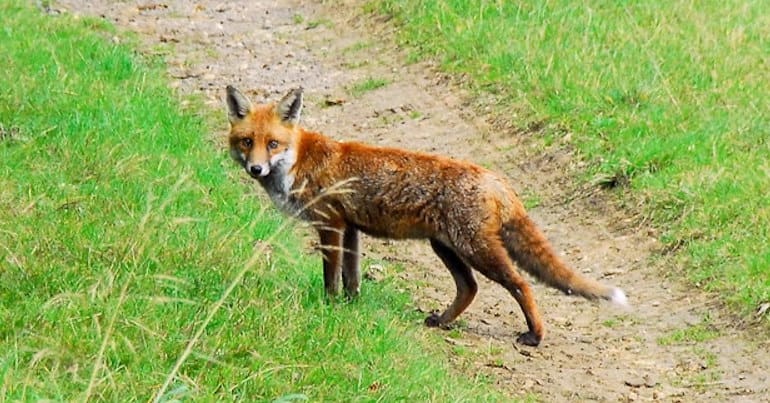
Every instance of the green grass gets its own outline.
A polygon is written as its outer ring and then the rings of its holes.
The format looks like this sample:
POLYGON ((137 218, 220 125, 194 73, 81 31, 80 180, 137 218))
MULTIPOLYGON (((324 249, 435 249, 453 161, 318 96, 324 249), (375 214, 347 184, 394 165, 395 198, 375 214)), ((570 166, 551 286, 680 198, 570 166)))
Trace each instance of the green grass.
POLYGON ((678 249, 677 261, 692 281, 718 293, 740 311, 747 313, 770 298, 770 205, 767 201, 770 187, 770 70, 767 57, 770 52, 770 3, 761 1, 643 2, 584 0, 529 1, 519 2, 464 0, 383 0, 368 8, 395 15, 402 26, 402 37, 419 57, 437 57, 446 70, 471 76, 474 89, 496 93, 503 110, 517 109, 523 129, 534 123, 546 123, 551 141, 569 132, 571 141, 591 164, 585 180, 593 179, 605 186, 622 186, 645 200, 646 212, 663 231, 662 241, 671 249, 678 249))
POLYGON ((407 297, 386 283, 365 283, 362 297, 353 303, 331 302, 324 297, 319 257, 305 255, 293 233, 282 230, 285 223, 266 202, 254 196, 253 186, 206 134, 212 130, 207 112, 183 108, 167 87, 163 65, 137 56, 131 47, 110 43, 111 28, 99 20, 43 16, 26 2, 15 0, 1 2, 0 58, 5 65, 0 70, 0 242, 0 400, 21 401, 54 400, 146 401, 156 395, 162 400, 234 401, 294 400, 331 401, 472 401, 500 399, 482 378, 457 375, 446 368, 446 351, 439 351, 440 334, 423 331, 407 297))
POLYGON ((712 340, 719 336, 719 332, 707 323, 709 322, 705 322, 678 329, 669 334, 661 337, 656 341, 663 346, 678 344, 697 344, 712 340))
POLYGON ((349 90, 349 91, 354 97, 358 97, 366 93, 384 87, 390 83, 389 79, 369 77, 364 80, 353 84, 349 90))

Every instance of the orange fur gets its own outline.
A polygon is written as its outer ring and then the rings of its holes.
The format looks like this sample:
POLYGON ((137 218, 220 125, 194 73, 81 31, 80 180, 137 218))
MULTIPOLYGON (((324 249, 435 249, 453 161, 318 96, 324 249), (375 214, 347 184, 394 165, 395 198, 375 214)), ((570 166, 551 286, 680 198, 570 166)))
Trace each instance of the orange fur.
POLYGON ((359 289, 358 232, 394 239, 416 238, 429 239, 433 249, 450 271, 457 286, 457 294, 451 305, 440 315, 434 314, 425 320, 428 326, 443 326, 453 321, 469 306, 478 290, 471 268, 505 287, 518 302, 524 314, 529 329, 517 339, 522 343, 535 346, 541 342, 545 332, 530 285, 516 270, 515 263, 547 284, 570 294, 574 293, 590 299, 606 299, 625 304, 625 295, 619 289, 602 285, 569 269, 527 215, 515 192, 504 178, 475 164, 407 150, 379 147, 358 143, 341 143, 297 126, 302 100, 301 90, 293 90, 277 104, 254 106, 234 88, 228 87, 231 129, 229 137, 232 155, 265 189, 277 205, 286 211, 312 223, 318 231, 324 256, 324 279, 327 292, 336 295, 340 290, 340 277, 349 296, 358 295, 359 289))

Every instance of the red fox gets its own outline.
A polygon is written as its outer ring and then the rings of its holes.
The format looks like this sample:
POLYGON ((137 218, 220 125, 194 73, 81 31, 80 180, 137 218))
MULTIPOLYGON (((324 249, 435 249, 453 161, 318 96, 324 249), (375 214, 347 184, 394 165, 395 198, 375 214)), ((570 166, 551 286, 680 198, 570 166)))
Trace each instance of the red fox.
POLYGON ((339 294, 341 281, 348 296, 358 296, 360 284, 359 253, 359 231, 373 236, 395 239, 417 238, 428 239, 433 250, 451 273, 457 288, 455 299, 442 314, 433 313, 424 321, 428 327, 444 326, 455 320, 472 302, 478 289, 471 267, 501 285, 510 292, 522 309, 528 328, 516 341, 535 347, 542 341, 545 331, 530 285, 516 270, 513 262, 545 283, 568 294, 576 294, 589 299, 605 299, 621 305, 627 305, 626 295, 621 289, 602 285, 571 270, 558 256, 527 214, 515 191, 502 177, 478 165, 423 153, 351 142, 339 142, 298 126, 303 102, 302 88, 291 90, 276 104, 254 105, 235 88, 229 85, 225 91, 231 127, 228 140, 232 157, 262 186, 275 204, 285 212, 312 223, 319 234, 322 252, 325 290, 330 295, 339 294))

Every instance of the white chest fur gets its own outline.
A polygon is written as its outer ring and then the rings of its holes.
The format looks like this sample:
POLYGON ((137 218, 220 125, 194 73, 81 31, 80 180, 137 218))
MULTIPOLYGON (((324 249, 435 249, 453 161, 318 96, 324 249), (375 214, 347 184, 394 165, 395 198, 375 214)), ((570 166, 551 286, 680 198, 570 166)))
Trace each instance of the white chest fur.
POLYGON ((296 160, 295 153, 290 149, 285 152, 277 155, 272 158, 270 162, 271 170, 269 175, 259 178, 259 181, 273 202, 278 207, 282 210, 290 214, 296 214, 300 207, 292 199, 291 195, 295 177, 290 172, 296 160))

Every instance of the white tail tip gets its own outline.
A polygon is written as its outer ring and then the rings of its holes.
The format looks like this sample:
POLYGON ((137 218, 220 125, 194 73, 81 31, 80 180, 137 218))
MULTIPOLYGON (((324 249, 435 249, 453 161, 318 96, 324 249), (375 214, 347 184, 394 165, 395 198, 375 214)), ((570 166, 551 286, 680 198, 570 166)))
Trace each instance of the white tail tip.
POLYGON ((627 297, 625 293, 622 289, 618 288, 613 288, 610 300, 613 303, 622 306, 627 306, 629 305, 627 297))

